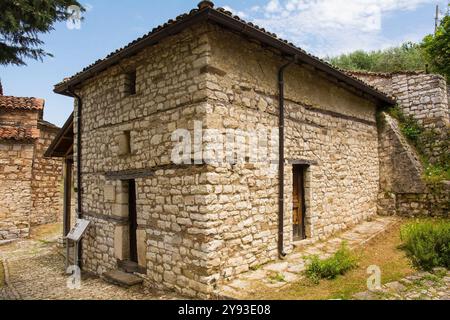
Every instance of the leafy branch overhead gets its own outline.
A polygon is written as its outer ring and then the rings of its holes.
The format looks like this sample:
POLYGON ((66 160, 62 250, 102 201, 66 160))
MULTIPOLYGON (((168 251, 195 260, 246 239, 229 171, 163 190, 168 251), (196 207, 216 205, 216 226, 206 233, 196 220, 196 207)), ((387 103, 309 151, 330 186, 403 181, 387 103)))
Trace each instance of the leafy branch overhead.
POLYGON ((0 20, 0 65, 25 65, 25 59, 41 60, 47 56, 52 56, 51 53, 46 52, 42 47, 44 43, 39 37, 42 33, 47 33, 54 29, 53 26, 56 22, 67 21, 70 17, 69 7, 74 5, 79 7, 81 11, 85 11, 84 7, 76 0, 15 0, 11 1, 0 1, 0 10, 2 17, 0 20))

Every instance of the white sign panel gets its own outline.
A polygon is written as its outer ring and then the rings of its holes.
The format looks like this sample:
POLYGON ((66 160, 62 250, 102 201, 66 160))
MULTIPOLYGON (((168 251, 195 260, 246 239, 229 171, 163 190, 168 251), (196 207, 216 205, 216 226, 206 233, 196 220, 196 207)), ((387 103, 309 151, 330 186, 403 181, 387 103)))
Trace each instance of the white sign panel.
POLYGON ((77 219, 76 223, 67 236, 67 239, 78 242, 84 234, 86 231, 90 223, 90 221, 82 219, 77 219))

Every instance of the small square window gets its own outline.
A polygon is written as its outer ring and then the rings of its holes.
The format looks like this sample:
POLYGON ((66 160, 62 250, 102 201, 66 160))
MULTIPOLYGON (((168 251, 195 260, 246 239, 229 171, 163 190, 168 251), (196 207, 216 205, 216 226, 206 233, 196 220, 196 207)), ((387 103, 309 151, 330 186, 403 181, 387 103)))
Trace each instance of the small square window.
POLYGON ((136 93, 136 69, 125 74, 125 95, 128 96, 135 95, 136 93))

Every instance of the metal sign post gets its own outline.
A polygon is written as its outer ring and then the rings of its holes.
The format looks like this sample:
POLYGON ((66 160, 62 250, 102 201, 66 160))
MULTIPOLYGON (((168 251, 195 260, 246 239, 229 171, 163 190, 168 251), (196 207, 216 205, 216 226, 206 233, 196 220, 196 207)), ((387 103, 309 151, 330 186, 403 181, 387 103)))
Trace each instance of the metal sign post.
POLYGON ((90 220, 78 219, 77 220, 74 226, 67 235, 66 237, 67 243, 66 242, 67 247, 66 270, 68 269, 69 265, 69 246, 70 242, 68 241, 73 241, 74 243, 74 265, 78 266, 78 251, 79 243, 82 238, 87 230, 90 224, 90 220))

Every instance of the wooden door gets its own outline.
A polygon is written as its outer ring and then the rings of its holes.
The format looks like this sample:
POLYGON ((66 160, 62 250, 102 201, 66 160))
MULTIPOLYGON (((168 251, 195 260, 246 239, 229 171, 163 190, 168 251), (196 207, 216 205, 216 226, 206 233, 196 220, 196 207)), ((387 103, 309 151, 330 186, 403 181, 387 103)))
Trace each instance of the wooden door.
POLYGON ((137 248, 137 219, 136 196, 136 187, 135 180, 129 180, 128 190, 129 194, 129 228, 130 232, 129 236, 130 246, 130 261, 138 263, 137 248))
POLYGON ((305 201, 304 178, 306 166, 294 165, 293 168, 293 224, 294 240, 302 240, 306 238, 305 231, 305 218, 306 210, 305 201))

